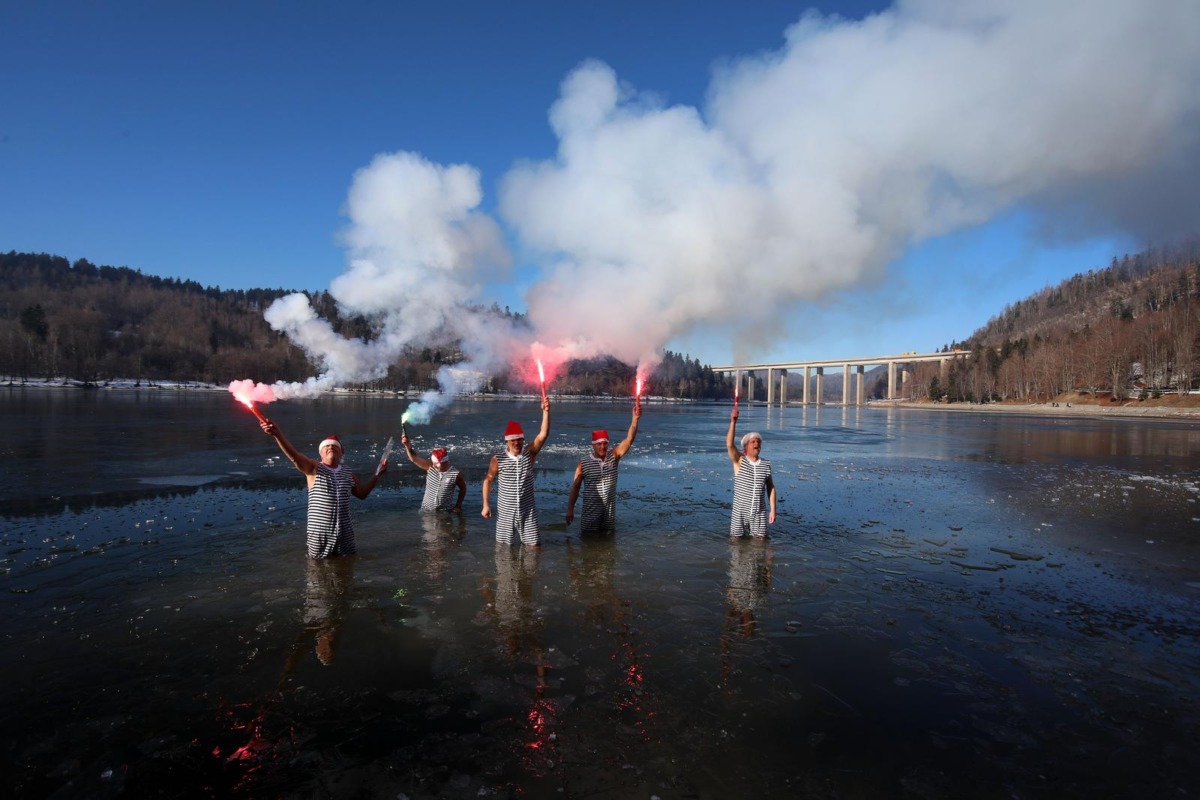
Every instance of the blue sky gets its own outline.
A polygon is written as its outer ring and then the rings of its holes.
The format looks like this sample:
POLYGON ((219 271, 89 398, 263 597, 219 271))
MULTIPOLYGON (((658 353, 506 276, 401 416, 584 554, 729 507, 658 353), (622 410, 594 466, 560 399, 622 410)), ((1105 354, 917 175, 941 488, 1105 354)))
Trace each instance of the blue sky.
MULTIPOLYGON (((654 346, 682 350, 705 361, 811 359, 932 349, 967 336, 1013 300, 1126 253, 1196 231, 1195 205, 1150 215, 1147 197, 1170 195, 1196 176, 1197 59, 1184 54, 1160 63, 1164 29, 1185 50, 1200 30, 1200 5, 1154 0, 1144 37, 1126 32, 1122 80, 1042 81, 1019 66, 1063 25, 1084 67, 1091 52, 1111 52, 1109 33, 1146 18, 1140 2, 1093 14, 1088 3, 1064 3, 1097 22, 1092 39, 1076 19, 1038 18, 1040 4, 978 4, 988 12, 975 19, 940 0, 907 3, 609 2, 603 3, 84 3, 6 3, 0 9, 6 52, 0 102, 0 250, 45 252, 231 288, 327 289, 363 258, 405 263, 393 279, 424 284, 422 268, 375 236, 345 234, 381 223, 346 216, 350 189, 389 154, 408 153, 439 167, 465 163, 478 172, 479 213, 497 227, 510 268, 441 269, 428 283, 462 279, 473 301, 526 308, 536 286, 545 304, 588 317, 566 301, 576 295, 603 319, 581 329, 599 350, 609 347, 600 326, 638 331, 654 346), (797 214, 756 235, 757 241, 813 223, 814 230, 738 262, 736 252, 693 273, 645 245, 608 248, 579 232, 563 207, 606 221, 606 231, 622 231, 621 209, 589 201, 613 183, 562 185, 605 166, 566 155, 629 122, 671 118, 705 143, 734 141, 734 155, 687 163, 737 163, 766 218, 797 214), (979 48, 980 75, 950 73, 927 55, 960 50, 963 42, 979 48), (583 119, 610 74, 622 97, 594 129, 583 119), (1138 102, 1153 85, 1162 120, 1108 137, 1108 129, 1152 112, 1138 102), (774 171, 813 176, 814 185, 781 191, 774 171), (1081 100, 1070 121, 1053 114, 1062 97, 1081 100), (799 165, 779 166, 805 147, 826 148, 799 165), (579 118, 551 127, 555 103, 579 118), (1007 94, 1046 102, 1008 109, 1007 94), (842 204, 825 220, 823 196, 842 204), (588 276, 612 270, 613 280, 593 284, 588 276), (795 260, 795 279, 775 282, 795 260), (929 88, 929 73, 947 83, 929 88), (783 118, 780 136, 765 136, 783 118)), ((665 192, 672 221, 692 194, 683 176, 636 192, 665 192)), ((549 309, 541 316, 547 341, 572 335, 549 309)), ((620 145, 623 153, 650 146, 641 135, 620 145)), ((663 160, 640 150, 635 165, 663 160)), ((622 340, 613 343, 623 358, 634 352, 622 340)))

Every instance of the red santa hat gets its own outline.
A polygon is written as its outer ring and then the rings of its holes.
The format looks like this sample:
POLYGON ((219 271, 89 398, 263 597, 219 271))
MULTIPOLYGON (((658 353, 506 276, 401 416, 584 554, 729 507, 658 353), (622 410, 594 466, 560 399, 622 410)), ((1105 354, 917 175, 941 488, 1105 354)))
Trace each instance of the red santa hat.
POLYGON ((526 437, 520 424, 514 421, 508 421, 504 437, 505 441, 509 441, 517 439, 522 439, 526 437))
POLYGON ((431 460, 433 464, 440 464, 447 456, 447 450, 443 448, 439 448, 431 451, 431 460))
POLYGON ((319 451, 327 445, 331 445, 336 446, 338 450, 344 452, 343 446, 336 435, 331 435, 321 441, 318 449, 319 451))
POLYGON ((609 442, 608 432, 603 429, 592 431, 592 444, 605 443, 609 442))

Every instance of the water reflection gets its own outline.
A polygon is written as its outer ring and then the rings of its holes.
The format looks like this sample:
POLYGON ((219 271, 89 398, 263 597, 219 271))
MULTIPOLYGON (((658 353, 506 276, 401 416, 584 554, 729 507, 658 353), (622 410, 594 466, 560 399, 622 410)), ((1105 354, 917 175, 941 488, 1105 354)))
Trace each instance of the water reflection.
POLYGON ((349 596, 353 581, 355 558, 332 558, 328 559, 308 559, 307 566, 303 613, 303 627, 293 647, 280 682, 280 688, 298 664, 305 648, 305 642, 311 638, 315 643, 315 652, 320 663, 328 667, 333 661, 336 647, 345 613, 349 606, 349 596))
POLYGON ((448 553, 465 538, 467 528, 463 513, 441 512, 421 513, 422 535, 422 561, 423 571, 431 580, 440 581, 446 574, 448 563, 448 553))
POLYGON ((250 738, 226 757, 228 764, 237 765, 234 789, 248 790, 264 777, 270 766, 294 755, 297 725, 277 710, 285 697, 285 688, 312 648, 320 665, 329 666, 333 663, 345 615, 349 608, 356 561, 354 557, 307 560, 300 630, 290 648, 273 691, 259 704, 242 704, 225 712, 227 723, 235 732, 241 731, 250 738))
POLYGON ((766 605, 772 578, 772 567, 773 557, 769 539, 754 537, 737 537, 730 540, 729 584, 726 594, 727 603, 721 637, 722 686, 728 689, 733 674, 732 657, 738 639, 752 640, 757 634, 758 616, 766 605))
POLYGON ((523 696, 518 724, 519 759, 526 775, 543 778, 554 769, 557 736, 555 725, 560 713, 559 700, 548 696, 550 666, 543 642, 543 622, 537 610, 535 592, 541 548, 496 543, 494 584, 484 583, 485 609, 496 626, 497 640, 507 667, 513 671, 513 679, 519 686, 532 688, 532 692, 523 696))
POLYGON ((619 667, 619 676, 612 690, 612 706, 624 729, 634 732, 641 741, 648 741, 650 737, 648 726, 653 713, 645 695, 645 670, 637 630, 634 626, 632 602, 618 593, 615 582, 618 554, 616 538, 612 536, 582 536, 577 545, 573 542, 568 543, 567 561, 573 594, 584 609, 584 621, 594 628, 611 634, 613 638, 612 650, 605 660, 619 667))

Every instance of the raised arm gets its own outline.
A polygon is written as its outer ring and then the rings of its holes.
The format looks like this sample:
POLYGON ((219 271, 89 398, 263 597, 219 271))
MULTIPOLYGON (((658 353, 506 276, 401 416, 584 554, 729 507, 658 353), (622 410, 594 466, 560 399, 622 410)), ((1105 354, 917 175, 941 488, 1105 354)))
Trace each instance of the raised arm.
POLYGON ((566 522, 569 526, 573 520, 575 506, 583 481, 584 475, 582 467, 582 461, 577 466, 574 477, 572 486, 570 490, 566 518, 566 522))
POLYGON ((421 470, 427 472, 432 465, 431 461, 415 454, 411 447, 411 443, 407 435, 402 435, 401 439, 408 459, 421 470))
POLYGON ((492 485, 498 473, 498 456, 493 456, 490 462, 489 468, 482 483, 482 506, 481 515, 485 518, 490 518, 492 515, 489 499, 492 485))
POLYGON ((633 409, 631 422, 626 436, 616 447, 613 452, 617 459, 622 458, 628 451, 636 438, 641 411, 641 407, 640 403, 635 403, 633 409))
POLYGON ((315 476, 318 462, 300 453, 287 439, 275 423, 268 419, 261 422, 260 426, 264 432, 273 437, 283 453, 302 474, 310 477, 315 476))
POLYGON ((734 467, 735 473, 739 465, 742 455, 735 445, 736 425, 739 413, 736 407, 731 412, 729 425, 726 440, 728 456, 734 467))
POLYGON ((550 429, 550 404, 548 398, 542 398, 542 414, 541 427, 537 436, 530 445, 528 445, 527 450, 531 458, 535 457, 542 447, 547 439, 550 429))

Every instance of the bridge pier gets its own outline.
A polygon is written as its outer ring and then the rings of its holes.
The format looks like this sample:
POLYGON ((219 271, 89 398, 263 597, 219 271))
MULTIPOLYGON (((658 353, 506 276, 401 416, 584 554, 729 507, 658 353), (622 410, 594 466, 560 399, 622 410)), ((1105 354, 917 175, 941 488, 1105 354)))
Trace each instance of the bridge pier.
POLYGON ((848 363, 843 365, 843 390, 842 405, 847 407, 850 403, 850 392, 851 388, 850 383, 851 367, 848 363))
POLYGON ((803 379, 802 404, 806 406, 810 403, 810 382, 811 378, 810 367, 806 366, 803 369, 804 381, 803 379))
POLYGON ((855 396, 856 400, 855 405, 862 406, 865 402, 865 367, 862 365, 856 365, 856 383, 855 396))
POLYGON ((824 367, 816 367, 816 372, 815 395, 816 393, 815 404, 818 405, 823 404, 824 372, 824 367))

